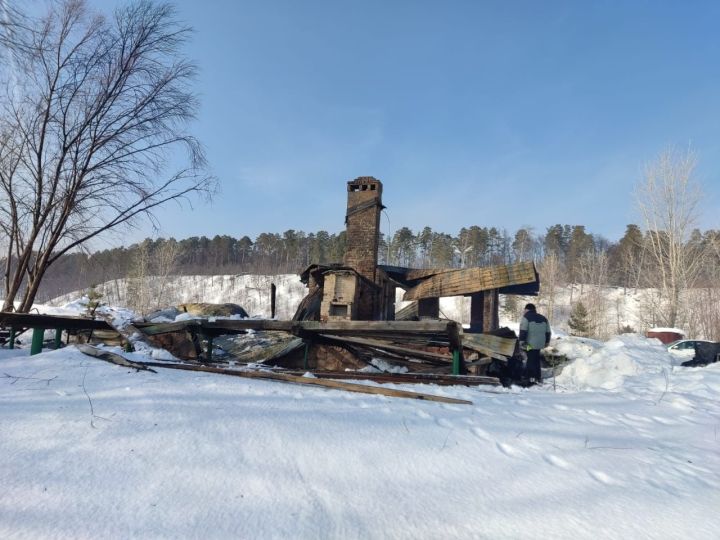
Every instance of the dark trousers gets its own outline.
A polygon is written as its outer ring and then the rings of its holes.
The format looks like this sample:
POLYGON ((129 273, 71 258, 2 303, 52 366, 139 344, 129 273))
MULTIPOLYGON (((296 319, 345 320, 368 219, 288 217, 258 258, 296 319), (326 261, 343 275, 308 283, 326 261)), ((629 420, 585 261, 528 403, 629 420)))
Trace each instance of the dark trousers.
POLYGON ((539 381, 541 378, 541 368, 540 349, 532 349, 527 351, 526 377, 533 378, 539 381))

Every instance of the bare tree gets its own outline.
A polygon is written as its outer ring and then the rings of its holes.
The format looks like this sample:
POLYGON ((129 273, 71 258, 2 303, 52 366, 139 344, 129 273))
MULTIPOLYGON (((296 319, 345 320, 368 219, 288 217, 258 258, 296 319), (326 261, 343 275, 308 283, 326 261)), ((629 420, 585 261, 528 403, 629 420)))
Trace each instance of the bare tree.
POLYGON ((608 260, 607 253, 601 250, 583 252, 578 262, 578 274, 581 284, 581 298, 584 304, 588 308, 590 320, 594 336, 604 340, 609 336, 608 321, 608 300, 607 296, 608 272, 608 260), (587 290, 583 292, 582 286, 587 285, 587 290))
POLYGON ((693 176, 697 161, 695 154, 689 150, 681 152, 674 148, 668 148, 653 162, 646 167, 644 178, 636 187, 637 203, 647 231, 647 253, 653 270, 654 286, 660 289, 662 310, 659 319, 669 326, 676 326, 680 317, 682 292, 692 286, 702 266, 702 255, 697 246, 688 241, 694 226, 701 197, 701 191, 693 176))
POLYGON ((552 326, 555 319, 556 301, 557 289, 563 284, 561 275, 562 271, 561 263, 555 252, 548 252, 539 264, 540 284, 541 282, 540 298, 546 307, 547 317, 552 326))
POLYGON ((190 85, 197 70, 180 52, 191 30, 177 21, 172 6, 142 1, 119 8, 110 19, 90 11, 83 0, 54 0, 45 16, 34 19, 27 15, 5 22, 0 31, 14 62, 0 64, 0 199, 0 228, 6 236, 4 310, 11 309, 18 294, 23 294, 18 311, 29 311, 47 268, 66 252, 113 228, 130 225, 142 217, 153 219, 153 210, 165 203, 199 193, 210 196, 215 180, 206 174, 204 153, 198 142, 186 131, 198 105, 190 85))

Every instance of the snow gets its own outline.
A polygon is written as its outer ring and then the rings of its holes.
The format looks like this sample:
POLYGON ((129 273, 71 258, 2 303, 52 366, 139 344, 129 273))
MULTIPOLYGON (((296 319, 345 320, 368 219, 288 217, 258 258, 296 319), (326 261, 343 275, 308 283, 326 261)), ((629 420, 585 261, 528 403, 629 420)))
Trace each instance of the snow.
POLYGON ((0 538, 513 538, 674 538, 715 539, 720 525, 720 455, 717 436, 720 423, 720 364, 688 369, 672 365, 669 353, 655 341, 629 334, 605 343, 575 338, 560 339, 552 344, 574 360, 555 381, 531 389, 421 385, 390 385, 399 388, 471 400, 474 405, 450 405, 209 374, 159 369, 158 373, 138 372, 84 356, 73 347, 29 357, 26 349, 0 350, 0 538))
MULTIPOLYGON (((162 305, 156 307, 160 309, 183 303, 201 302, 212 303, 236 303, 243 307, 250 315, 266 317, 270 317, 270 284, 276 284, 276 315, 278 319, 291 319, 299 303, 307 292, 307 288, 300 280, 298 274, 254 275, 247 275, 217 275, 213 276, 199 275, 158 277, 150 276, 146 280, 148 298, 162 298, 162 305)), ((128 305, 128 283, 126 279, 118 279, 99 284, 95 289, 103 295, 101 302, 113 305, 128 305)), ((52 300, 52 304, 60 306, 72 301, 83 293, 77 291, 52 300)))

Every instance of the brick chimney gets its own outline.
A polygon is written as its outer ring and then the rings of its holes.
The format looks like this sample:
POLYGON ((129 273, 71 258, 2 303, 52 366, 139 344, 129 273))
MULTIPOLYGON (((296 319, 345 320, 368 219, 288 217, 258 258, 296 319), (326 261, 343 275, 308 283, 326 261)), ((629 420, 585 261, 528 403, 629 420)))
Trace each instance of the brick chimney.
POLYGON ((382 183, 374 177, 359 177, 347 183, 348 194, 346 220, 346 246, 344 260, 344 265, 354 268, 357 272, 369 280, 375 282, 378 257, 378 251, 380 228, 380 215, 383 208, 382 201, 382 183))

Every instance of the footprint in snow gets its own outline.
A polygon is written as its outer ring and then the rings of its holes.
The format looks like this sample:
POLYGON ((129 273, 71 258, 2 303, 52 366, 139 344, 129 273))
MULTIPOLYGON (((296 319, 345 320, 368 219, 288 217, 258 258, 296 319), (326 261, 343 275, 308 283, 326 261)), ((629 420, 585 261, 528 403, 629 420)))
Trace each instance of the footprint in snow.
POLYGON ((446 410, 453 411, 465 411, 465 409, 460 407, 456 405, 446 404, 442 404, 442 408, 446 410))
POLYGON ((556 404, 552 407, 558 410, 565 411, 569 410, 569 407, 568 407, 564 405, 556 404))
POLYGON ((611 486, 612 485, 620 485, 620 483, 609 475, 601 471, 593 470, 588 470, 588 474, 595 480, 605 485, 611 486))
POLYGON ((650 423, 652 422, 649 418, 642 416, 629 413, 627 413, 623 416, 629 420, 641 423, 650 423))
POLYGON ((668 426, 679 425, 677 424, 679 423, 674 420, 668 418, 657 416, 652 416, 651 419, 657 423, 668 426))
POLYGON ((481 440, 488 441, 492 440, 491 436, 488 432, 483 429, 479 427, 474 427, 470 429, 472 433, 481 440))
POLYGON ((474 412, 487 416, 491 416, 494 414, 489 411, 481 407, 475 407, 474 412))
POLYGON ((436 423, 440 426, 446 428, 452 429, 454 427, 453 423, 446 419, 442 418, 438 419, 436 419, 436 423))
POLYGON ((505 455, 512 458, 519 458, 523 457, 522 452, 510 444, 498 442, 496 446, 499 451, 505 455))
POLYGON ((425 419, 431 419, 432 417, 430 414, 422 410, 418 410, 417 412, 417 416, 420 418, 425 419))
POLYGON ((566 461, 558 456, 551 454, 543 455, 543 459, 549 464, 562 469, 566 470, 570 468, 570 464, 566 461))

